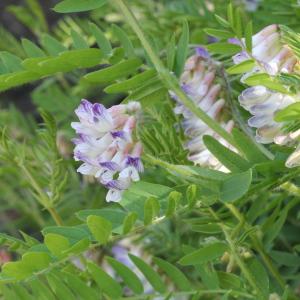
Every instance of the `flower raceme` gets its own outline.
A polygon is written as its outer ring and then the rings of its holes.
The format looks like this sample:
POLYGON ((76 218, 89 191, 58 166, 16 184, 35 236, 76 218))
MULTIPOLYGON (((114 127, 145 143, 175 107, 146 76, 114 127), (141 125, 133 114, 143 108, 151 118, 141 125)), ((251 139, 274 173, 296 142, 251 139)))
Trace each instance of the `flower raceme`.
MULTIPOLYGON (((196 105, 204 111, 212 118, 220 122, 225 129, 229 132, 231 131, 234 125, 232 119, 225 123, 222 119, 222 110, 225 104, 225 100, 220 98, 221 89, 221 85, 216 82, 216 63, 210 57, 208 52, 203 47, 198 47, 195 54, 187 59, 185 64, 184 71, 180 79, 181 87, 189 97, 193 100, 196 105)), ((209 151, 203 143, 203 135, 211 135, 219 139, 222 144, 228 147, 231 147, 226 141, 220 138, 203 122, 194 115, 189 109, 184 106, 176 96, 171 93, 171 96, 175 99, 176 103, 174 110, 175 113, 184 116, 181 125, 185 134, 188 138, 185 148, 189 151, 188 159, 196 164, 209 167, 226 172, 228 171, 209 151)))
POLYGON ((120 201, 123 191, 129 188, 131 181, 139 181, 139 173, 143 171, 143 166, 141 160, 142 146, 140 142, 134 142, 132 135, 136 125, 136 116, 141 108, 139 102, 130 102, 127 104, 120 104, 107 109, 101 104, 97 103, 93 104, 86 100, 82 100, 75 112, 78 117, 80 122, 74 122, 70 125, 75 129, 77 136, 73 141, 75 145, 74 152, 74 160, 83 162, 77 171, 84 175, 89 175, 94 177, 109 190, 106 197, 106 201, 111 201, 116 202, 120 201))
MULTIPOLYGON (((289 133, 284 132, 284 123, 279 123, 274 120, 275 113, 300 100, 298 95, 289 95, 269 89, 261 85, 258 85, 245 89, 239 97, 239 102, 243 108, 249 111, 253 115, 248 121, 249 126, 256 128, 256 140, 260 143, 270 143, 274 142, 281 145, 290 145, 295 144, 296 139, 300 136, 300 130, 289 133)), ((299 62, 292 50, 282 41, 281 34, 278 25, 269 25, 252 37, 252 54, 245 51, 240 52, 233 57, 233 61, 237 64, 251 58, 256 60, 257 64, 251 71, 242 76, 241 81, 243 82, 250 76, 256 73, 266 73, 272 76, 275 76, 281 73, 293 73, 297 70, 299 62)), ((292 167, 299 164, 300 160, 296 161, 293 153, 286 163, 286 167, 292 167)))
MULTIPOLYGON (((298 64, 297 58, 291 49, 287 45, 283 43, 280 30, 278 25, 273 24, 266 27, 252 37, 252 50, 251 54, 246 51, 243 51, 233 56, 234 63, 239 63, 248 59, 252 58, 256 60, 258 64, 251 72, 246 74, 245 78, 255 72, 260 72, 262 71, 267 73, 270 75, 276 75, 280 73, 290 73, 294 71, 298 64)), ((244 45, 244 39, 240 42, 244 45)))

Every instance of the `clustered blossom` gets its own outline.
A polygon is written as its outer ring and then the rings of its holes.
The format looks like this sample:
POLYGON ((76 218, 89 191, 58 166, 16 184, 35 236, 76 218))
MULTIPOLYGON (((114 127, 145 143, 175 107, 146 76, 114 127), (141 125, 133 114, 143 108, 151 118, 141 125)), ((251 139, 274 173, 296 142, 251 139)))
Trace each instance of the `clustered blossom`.
MULTIPOLYGON (((225 104, 225 100, 219 97, 221 90, 221 85, 216 82, 216 64, 210 57, 208 52, 204 48, 198 47, 195 54, 187 59, 180 81, 182 88, 189 97, 193 100, 196 105, 204 111, 212 118, 220 122, 223 127, 229 132, 231 131, 234 125, 233 121, 231 120, 225 123, 222 120, 222 109, 225 104)), ((203 143, 203 135, 212 135, 219 139, 222 144, 228 147, 231 147, 226 141, 220 138, 203 122, 199 119, 187 108, 178 100, 176 96, 172 94, 172 96, 176 102, 176 107, 174 108, 174 112, 183 116, 183 119, 181 125, 188 140, 184 147, 189 151, 188 159, 199 165, 208 167, 227 172, 228 171, 209 151, 203 143)))
POLYGON ((111 201, 116 202, 120 201, 123 191, 129 188, 131 181, 139 181, 139 173, 143 171, 143 166, 140 158, 142 151, 142 146, 140 142, 133 142, 132 133, 136 125, 136 115, 141 109, 139 102, 131 102, 127 104, 120 104, 107 109, 101 104, 97 103, 93 104, 86 100, 82 100, 75 112, 78 117, 80 122, 74 122, 70 125, 75 129, 77 136, 73 141, 75 145, 74 154, 74 159, 84 163, 76 170, 83 175, 89 175, 94 177, 109 190, 106 197, 106 201, 111 201))
POLYGON ((276 75, 280 73, 291 73, 295 68, 298 62, 297 58, 289 47, 283 43, 278 25, 273 24, 266 27, 252 37, 252 52, 250 56, 245 50, 233 56, 233 60, 235 63, 239 63, 248 59, 253 58, 259 63, 251 72, 246 74, 244 78, 256 72, 265 72, 271 75, 276 75))
MULTIPOLYGON (((300 130, 286 134, 283 129, 285 123, 279 123, 274 120, 275 113, 300 100, 298 95, 289 95, 269 89, 260 85, 245 89, 239 97, 239 101, 242 107, 249 111, 253 115, 248 121, 249 126, 256 128, 256 140, 260 143, 270 143, 274 142, 281 145, 292 145, 300 135, 300 130)), ((235 63, 239 63, 250 58, 254 58, 257 62, 256 67, 251 71, 243 75, 241 79, 242 82, 251 75, 257 73, 267 73, 272 76, 282 73, 294 73, 299 62, 297 58, 289 47, 282 42, 281 34, 277 25, 271 25, 266 27, 258 33, 252 37, 252 44, 253 46, 251 56, 245 50, 239 53, 232 58, 235 63)), ((293 153, 285 164, 289 167, 295 166, 300 160, 294 158, 300 156, 293 153)))

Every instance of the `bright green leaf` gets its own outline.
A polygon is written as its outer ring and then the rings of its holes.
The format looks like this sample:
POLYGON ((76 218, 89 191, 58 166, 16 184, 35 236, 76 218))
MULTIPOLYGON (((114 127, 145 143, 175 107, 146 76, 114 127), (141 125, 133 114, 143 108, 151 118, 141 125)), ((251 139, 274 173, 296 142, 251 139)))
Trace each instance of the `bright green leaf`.
POLYGON ((245 61, 244 61, 236 65, 234 65, 230 67, 226 70, 229 74, 238 74, 245 73, 251 71, 256 64, 254 60, 250 59, 245 61))
POLYGON ((112 226, 111 222, 108 221, 102 217, 98 216, 94 216, 92 215, 87 218, 87 224, 89 228, 96 240, 102 244, 106 244, 111 234, 112 226))
POLYGON ((63 255, 62 254, 62 252, 69 248, 70 246, 69 240, 65 237, 57 234, 51 233, 47 234, 46 234, 44 238, 44 242, 51 253, 52 253, 57 256, 63 255))

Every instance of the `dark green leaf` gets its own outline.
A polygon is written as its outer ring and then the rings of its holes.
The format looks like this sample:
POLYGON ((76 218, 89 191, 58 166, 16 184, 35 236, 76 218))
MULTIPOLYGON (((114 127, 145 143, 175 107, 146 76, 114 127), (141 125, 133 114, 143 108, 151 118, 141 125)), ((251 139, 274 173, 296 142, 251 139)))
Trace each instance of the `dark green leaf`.
POLYGON ((218 15, 215 14, 215 17, 219 24, 226 28, 229 28, 230 26, 229 22, 223 18, 218 15))
POLYGON ((224 253, 228 248, 228 246, 224 243, 220 242, 217 242, 212 244, 203 247, 187 255, 180 259, 179 263, 184 266, 201 264, 212 261, 213 260, 223 255, 224 253))
POLYGON ((169 42, 167 46, 167 66, 170 71, 172 71, 174 70, 175 58, 176 52, 175 35, 176 37, 175 33, 173 33, 169 42))
POLYGON ((188 53, 189 33, 189 29, 187 21, 184 21, 183 26, 182 33, 179 40, 176 52, 175 63, 175 67, 174 69, 175 73, 178 77, 181 75, 186 59, 188 53))
POLYGON ((263 265, 257 259, 253 258, 252 258, 246 262, 247 266, 252 274, 253 278, 260 290, 265 296, 267 298, 269 295, 269 278, 267 273, 263 265))
POLYGON ((241 51, 242 51, 242 49, 239 45, 228 43, 216 42, 218 43, 213 43, 206 46, 208 50, 209 51, 216 54, 231 55, 233 55, 241 51))
POLYGON ((83 77, 88 81, 93 83, 108 82, 125 77, 126 76, 133 73, 137 70, 137 68, 141 66, 142 62, 139 58, 133 58, 119 63, 110 67, 97 71, 88 74, 83 77))
POLYGON ((207 28, 203 30, 208 34, 208 35, 222 39, 227 39, 232 37, 233 35, 233 33, 229 31, 225 30, 222 30, 210 28, 207 28))
POLYGON ((220 200, 223 202, 231 202, 237 200, 247 193, 251 184, 252 178, 252 171, 250 168, 249 170, 242 173, 233 174, 221 184, 220 196, 220 200))
POLYGON ((22 38, 22 45, 27 56, 30 57, 45 57, 46 55, 43 50, 39 48, 36 44, 33 43, 29 40, 24 38, 23 40, 22 38))
POLYGON ((93 263, 92 262, 88 262, 88 269, 92 275, 92 276, 94 280, 97 284, 102 292, 106 294, 113 299, 118 299, 122 294, 122 289, 120 285, 115 280, 99 267, 93 263))
POLYGON ((133 262, 144 275, 149 282, 155 290, 161 293, 163 293, 166 291, 166 287, 161 278, 153 269, 140 258, 131 254, 129 254, 130 259, 133 261, 133 262))
POLYGON ((143 285, 136 274, 129 268, 123 264, 116 260, 110 257, 107 257, 106 259, 112 267, 117 273, 124 281, 125 283, 134 293, 139 294, 143 293, 144 290, 143 285))
POLYGON ((104 5, 107 1, 108 0, 66 0, 62 1, 56 5, 55 4, 54 11, 55 11, 59 13, 68 13, 81 12, 95 9, 99 8, 104 5))
POLYGON ((123 47, 128 58, 136 56, 135 55, 135 53, 134 48, 129 38, 128 39, 128 34, 120 27, 114 24, 112 28, 114 33, 117 37, 121 43, 122 47, 123 47))
POLYGON ((222 231, 219 225, 217 224, 205 224, 201 225, 195 224, 196 225, 192 225, 192 231, 197 232, 199 232, 207 234, 216 234, 222 232, 222 231))
POLYGON ((245 156, 249 161, 251 163, 259 163, 267 161, 267 159, 264 155, 259 149, 254 141, 253 141, 245 134, 236 128, 232 129, 232 134, 236 143, 239 147, 239 148, 245 156))
POLYGON ((23 70, 23 68, 21 64, 22 62, 22 60, 18 57, 8 52, 4 51, 0 52, 0 57, 8 72, 14 72, 18 71, 23 70))
POLYGON ((140 86, 156 76, 156 72, 154 69, 150 69, 138 74, 127 80, 113 84, 105 88, 104 91, 107 93, 118 93, 127 92, 140 87, 140 86))
POLYGON ((73 45, 75 49, 84 49, 89 48, 89 46, 85 39, 76 31, 75 30, 71 30, 71 36, 73 41, 73 45))
POLYGON ((105 36, 98 26, 93 23, 90 23, 90 28, 91 32, 95 38, 98 46, 102 51, 105 57, 107 57, 112 54, 112 49, 111 45, 109 41, 105 36))
POLYGON ((60 42, 51 36, 47 34, 44 34, 41 39, 41 43, 46 50, 50 55, 54 55, 54 56, 60 53, 67 50, 60 42))
POLYGON ((47 280, 52 290, 57 297, 58 299, 73 300, 75 297, 73 293, 71 291, 67 286, 67 285, 63 283, 63 282, 60 278, 55 275, 51 273, 50 272, 47 276, 47 280))
POLYGON ((179 290, 184 291, 190 291, 191 289, 191 285, 190 283, 184 274, 177 268, 173 265, 168 262, 157 257, 154 257, 153 259, 155 263, 159 266, 160 270, 161 268, 175 284, 179 290))
POLYGON ((99 298, 99 296, 97 292, 89 286, 87 286, 85 282, 80 279, 79 276, 66 272, 63 272, 63 275, 60 277, 66 282, 68 287, 71 288, 74 293, 79 299, 90 300, 94 300, 99 298))
POLYGON ((203 136, 203 141, 210 152, 226 167, 230 170, 234 172, 238 172, 248 170, 250 166, 249 162, 236 153, 232 151, 227 147, 223 145, 217 140, 211 136, 207 135, 203 136))
POLYGON ((252 21, 249 21, 247 24, 246 28, 245 29, 245 38, 246 48, 251 54, 252 52, 252 38, 253 32, 252 25, 252 21))

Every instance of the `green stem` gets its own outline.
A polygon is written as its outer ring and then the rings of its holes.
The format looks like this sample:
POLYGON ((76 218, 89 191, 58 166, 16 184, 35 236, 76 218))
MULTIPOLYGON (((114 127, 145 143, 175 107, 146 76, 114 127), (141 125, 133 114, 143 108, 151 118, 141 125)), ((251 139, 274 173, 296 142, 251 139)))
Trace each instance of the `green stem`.
MULTIPOLYGON (((249 235, 253 243, 253 245, 256 250, 260 255, 270 272, 277 281, 282 288, 284 288, 286 284, 284 280, 277 269, 273 264, 270 258, 266 252, 265 251, 261 242, 254 233, 250 233, 249 235)), ((249 230, 251 227, 246 221, 244 217, 236 207, 232 204, 226 204, 226 206, 237 219, 243 224, 244 224, 245 230, 249 230)))
POLYGON ((47 209, 50 214, 55 222, 57 224, 55 225, 62 226, 63 226, 63 222, 60 216, 57 212, 55 208, 53 207, 48 207, 47 209))
POLYGON ((265 298, 262 292, 258 286, 257 285, 253 276, 244 263, 240 257, 236 250, 236 246, 229 233, 225 226, 221 221, 217 215, 213 210, 213 209, 209 207, 208 209, 212 216, 219 222, 219 226, 220 226, 223 232, 230 249, 232 255, 235 261, 238 265, 240 269, 249 283, 255 291, 257 295, 259 295, 260 299, 264 299, 265 298))
POLYGON ((300 197, 300 188, 298 187, 294 184, 290 182, 286 182, 280 186, 280 188, 288 192, 288 193, 297 197, 300 197))
MULTIPOLYGON (((238 291, 234 290, 226 290, 222 289, 212 290, 206 290, 200 289, 202 290, 196 290, 186 291, 171 293, 171 295, 182 296, 187 296, 189 295, 193 296, 193 295, 197 296, 225 294, 229 294, 238 299, 246 298, 249 299, 254 299, 254 296, 238 291), (240 297, 242 298, 237 298, 240 297)), ((138 295, 129 297, 121 298, 119 299, 122 300, 140 300, 151 299, 155 299, 163 297, 165 299, 169 299, 168 296, 170 296, 170 292, 163 294, 147 294, 147 296, 143 295, 138 295)), ((201 298, 196 298, 199 299, 201 298)))
POLYGON ((144 160, 149 163, 153 165, 157 165, 170 171, 175 172, 183 176, 190 176, 197 175, 197 173, 192 171, 191 169, 186 168, 183 166, 174 165, 167 162, 154 157, 148 154, 145 154, 143 157, 144 160))
POLYGON ((166 88, 174 92, 183 104, 193 113, 221 137, 234 147, 238 148, 238 146, 235 142, 232 136, 217 122, 209 116, 201 109, 195 105, 193 101, 183 92, 178 83, 178 81, 164 66, 160 59, 154 51, 151 46, 144 33, 141 29, 135 17, 128 6, 127 6, 123 0, 112 0, 123 14, 129 24, 138 37, 144 49, 148 55, 154 66, 157 72, 166 88))

